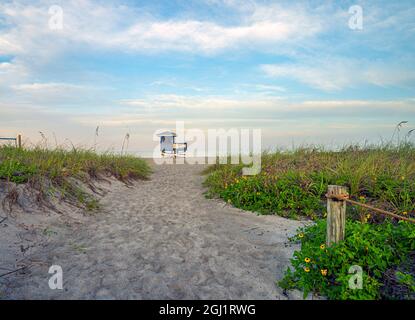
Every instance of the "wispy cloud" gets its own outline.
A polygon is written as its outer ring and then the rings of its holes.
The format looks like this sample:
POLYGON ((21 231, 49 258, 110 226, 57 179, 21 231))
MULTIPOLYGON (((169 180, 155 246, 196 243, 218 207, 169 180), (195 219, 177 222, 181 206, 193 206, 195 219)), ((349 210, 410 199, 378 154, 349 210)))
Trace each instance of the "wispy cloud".
POLYGON ((239 24, 231 26, 197 18, 172 18, 159 20, 147 14, 134 15, 127 7, 79 0, 68 2, 62 5, 64 21, 62 30, 48 30, 48 23, 49 17, 46 5, 36 6, 23 6, 16 3, 5 4, 0 7, 12 27, 5 31, 0 40, 0 54, 18 54, 35 48, 40 51, 47 41, 55 40, 55 46, 48 45, 48 49, 62 49, 62 45, 70 46, 74 44, 128 51, 144 52, 149 51, 163 51, 168 50, 210 54, 232 48, 247 47, 253 49, 279 43, 301 39, 312 36, 320 31, 321 27, 318 19, 314 19, 311 14, 300 8, 286 8, 276 5, 265 7, 254 7, 251 11, 244 14, 239 24))
POLYGON ((280 103, 278 98, 273 97, 267 98, 259 98, 255 95, 245 99, 238 99, 229 97, 213 96, 189 96, 170 94, 161 94, 163 95, 158 95, 146 97, 143 99, 133 99, 120 101, 121 104, 124 105, 156 111, 161 111, 165 110, 171 112, 175 110, 197 110, 201 111, 216 110, 239 110, 266 109, 275 107, 276 102, 280 103))
POLYGON ((415 81, 415 69, 408 68, 404 65, 391 62, 387 65, 383 62, 373 62, 366 60, 361 60, 345 58, 337 58, 327 57, 323 59, 316 57, 313 59, 290 64, 273 64, 263 65, 259 68, 268 76, 274 78, 290 78, 319 89, 330 91, 359 86, 363 84, 370 84, 383 87, 394 85, 406 85, 415 81))
POLYGON ((29 73, 26 67, 22 64, 18 62, 10 63, 12 62, 0 62, 0 85, 10 85, 26 79, 29 73))
POLYGON ((222 118, 226 121, 243 118, 252 120, 259 119, 297 119, 301 122, 311 117, 324 118, 343 116, 347 119, 351 117, 364 119, 368 117, 372 118, 390 116, 396 117, 400 116, 410 118, 415 118, 415 103, 411 99, 389 100, 307 100, 297 102, 271 97, 258 96, 254 94, 249 97, 212 96, 208 97, 204 96, 160 95, 145 97, 140 99, 122 100, 120 104, 127 107, 125 116, 131 118, 143 116, 158 119, 171 117, 175 118, 198 119, 197 115, 204 114, 203 119, 209 118, 217 120, 222 118))
POLYGON ((63 83, 56 83, 53 82, 49 83, 34 83, 14 85, 11 87, 15 90, 21 92, 34 93, 39 92, 43 94, 44 93, 62 93, 69 90, 81 90, 86 88, 84 87, 79 85, 63 83))

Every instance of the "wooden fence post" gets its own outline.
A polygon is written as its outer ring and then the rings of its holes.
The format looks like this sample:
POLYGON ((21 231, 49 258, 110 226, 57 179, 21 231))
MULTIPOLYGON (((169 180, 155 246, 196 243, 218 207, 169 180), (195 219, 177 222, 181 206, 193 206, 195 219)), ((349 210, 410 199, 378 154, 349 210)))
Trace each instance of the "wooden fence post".
MULTIPOLYGON (((333 199, 328 197, 327 200, 327 232, 326 245, 329 246, 333 243, 336 243, 344 239, 345 233, 346 211, 346 201, 333 199)), ((328 187, 328 195, 342 195, 347 194, 347 188, 342 186, 330 185, 328 187)))
POLYGON ((21 137, 20 133, 17 137, 17 144, 18 148, 21 148, 22 146, 21 137))

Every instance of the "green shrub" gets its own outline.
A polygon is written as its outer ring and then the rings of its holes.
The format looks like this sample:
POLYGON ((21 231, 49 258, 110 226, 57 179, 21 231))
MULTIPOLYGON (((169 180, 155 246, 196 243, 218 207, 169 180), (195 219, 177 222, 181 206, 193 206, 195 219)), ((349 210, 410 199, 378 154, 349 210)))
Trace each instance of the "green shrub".
MULTIPOLYGON (((212 166, 205 172, 209 173, 204 183, 208 188, 207 196, 212 197, 219 197, 239 208, 254 211, 263 214, 276 214, 289 217, 296 217, 303 216, 313 219, 322 218, 326 204, 325 194, 329 184, 342 185, 348 187, 351 197, 390 211, 396 211, 410 215, 415 212, 415 148, 411 144, 402 146, 368 147, 364 148, 354 147, 348 147, 338 151, 327 151, 313 148, 296 150, 289 152, 278 152, 271 154, 262 154, 262 169, 260 174, 253 176, 242 176, 242 166, 228 164, 212 166)), ((368 213, 365 209, 349 207, 348 215, 365 222, 368 213)))
POLYGON ((415 277, 414 279, 413 275, 409 274, 399 271, 397 271, 396 274, 398 282, 403 285, 407 287, 411 292, 415 292, 415 277))
POLYGON ((309 292, 314 292, 332 299, 379 299, 384 272, 388 269, 405 261, 411 251, 415 251, 415 225, 407 222, 374 224, 362 223, 358 221, 347 220, 345 240, 328 248, 325 246, 326 230, 326 220, 319 220, 316 224, 300 229, 298 235, 290 240, 301 242, 301 250, 295 252, 292 261, 292 268, 287 270, 285 276, 278 284, 285 289, 298 288, 304 290, 305 297, 309 292), (349 268, 354 265, 360 266, 363 271, 363 289, 349 289, 349 268))
POLYGON ((28 181, 30 177, 36 174, 37 169, 34 165, 21 163, 20 161, 13 159, 7 159, 7 160, 0 162, 0 179, 5 179, 12 182, 17 183, 24 183, 28 181))

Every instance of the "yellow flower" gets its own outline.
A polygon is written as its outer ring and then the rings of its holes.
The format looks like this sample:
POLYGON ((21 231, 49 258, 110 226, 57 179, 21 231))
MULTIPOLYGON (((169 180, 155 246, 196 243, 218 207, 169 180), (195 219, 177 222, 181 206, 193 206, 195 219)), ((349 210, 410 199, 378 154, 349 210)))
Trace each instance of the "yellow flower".
POLYGON ((405 211, 401 214, 405 215, 409 214, 405 211))
POLYGON ((368 220, 371 216, 371 214, 367 214, 366 217, 368 220))
POLYGON ((259 195, 262 193, 258 192, 255 194, 259 195))
POLYGON ((303 260, 307 263, 309 263, 311 261, 309 257, 308 259, 307 257, 303 260))
POLYGON ((401 180, 405 180, 405 177, 403 176, 401 176, 401 180))
POLYGON ((231 199, 227 199, 229 200, 226 202, 231 203, 232 202, 231 199))
POLYGON ((298 236, 299 238, 303 238, 305 236, 303 235, 305 234, 302 233, 298 234, 298 236))
POLYGON ((320 249, 324 250, 325 249, 325 245, 323 244, 321 244, 320 247, 320 249))
POLYGON ((309 271, 310 273, 310 268, 306 267, 305 266, 304 271, 308 273, 309 271))
POLYGON ((366 198, 364 196, 360 196, 359 198, 360 200, 364 200, 366 198))
POLYGON ((325 276, 327 275, 327 271, 329 270, 325 269, 321 269, 321 273, 324 277, 325 276))

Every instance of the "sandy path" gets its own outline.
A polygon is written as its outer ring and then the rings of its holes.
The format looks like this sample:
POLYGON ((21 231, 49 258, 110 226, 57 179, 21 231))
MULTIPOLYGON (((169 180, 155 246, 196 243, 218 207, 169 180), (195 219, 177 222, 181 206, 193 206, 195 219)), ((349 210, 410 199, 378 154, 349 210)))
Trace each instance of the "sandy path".
POLYGON ((16 274, 9 278, 7 291, 3 293, 3 298, 48 299, 287 299, 275 284, 276 279, 281 277, 295 248, 286 245, 287 235, 292 235, 302 223, 274 216, 260 216, 231 207, 218 200, 209 200, 204 198, 201 184, 204 178, 200 175, 203 165, 165 165, 156 166, 150 181, 139 181, 132 189, 116 183, 111 186, 111 191, 101 201, 103 208, 84 223, 60 233, 46 246, 38 250, 30 259, 43 262, 30 268, 29 272, 23 275, 16 274), (64 290, 51 290, 48 286, 48 269, 53 263, 63 267, 64 290))

